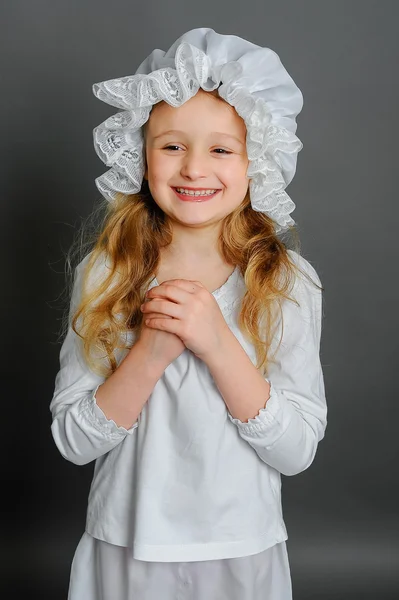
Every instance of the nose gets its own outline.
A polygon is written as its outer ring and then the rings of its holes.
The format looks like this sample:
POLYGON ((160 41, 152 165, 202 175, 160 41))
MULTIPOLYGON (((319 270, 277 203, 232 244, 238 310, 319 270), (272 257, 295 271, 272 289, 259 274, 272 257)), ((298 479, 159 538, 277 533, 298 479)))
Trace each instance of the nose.
POLYGON ((207 156, 203 152, 196 150, 191 149, 185 153, 182 159, 181 168, 180 172, 181 172, 182 177, 192 180, 203 178, 207 178, 209 174, 209 164, 207 156))

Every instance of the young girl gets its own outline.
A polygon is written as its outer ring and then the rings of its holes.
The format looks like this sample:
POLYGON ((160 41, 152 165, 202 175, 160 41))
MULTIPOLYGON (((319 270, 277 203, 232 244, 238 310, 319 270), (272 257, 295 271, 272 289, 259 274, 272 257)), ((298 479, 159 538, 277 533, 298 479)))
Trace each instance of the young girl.
POLYGON ((295 224, 289 215, 295 206, 284 190, 295 174, 297 153, 303 145, 295 135, 296 117, 302 107, 302 95, 274 52, 234 36, 220 35, 207 27, 183 34, 166 53, 155 49, 134 75, 93 85, 98 99, 123 109, 94 130, 95 150, 110 169, 95 181, 108 206, 98 239, 76 268, 68 321, 51 405, 53 438, 62 456, 80 466, 95 460, 85 531, 77 547, 71 570, 68 600, 291 600, 292 591, 281 499, 281 475, 295 475, 308 468, 325 433, 327 409, 319 354, 323 289, 314 267, 281 239, 295 224))

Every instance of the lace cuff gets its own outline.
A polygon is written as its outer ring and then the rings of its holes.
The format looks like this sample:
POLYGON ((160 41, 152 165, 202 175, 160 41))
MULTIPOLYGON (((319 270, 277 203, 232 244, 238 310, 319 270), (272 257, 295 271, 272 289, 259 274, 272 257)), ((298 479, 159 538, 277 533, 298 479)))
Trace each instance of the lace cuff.
POLYGON ((266 378, 265 379, 270 385, 270 392, 269 399, 265 402, 265 407, 260 409, 258 415, 254 418, 250 418, 248 422, 244 422, 232 416, 228 410, 228 415, 230 419, 239 429, 243 433, 250 437, 263 437, 267 431, 278 423, 277 418, 277 413, 281 410, 280 401, 277 393, 272 382, 266 378))
POLYGON ((102 383, 99 383, 92 394, 87 399, 86 405, 88 417, 92 425, 99 431, 112 439, 117 439, 126 436, 126 434, 132 434, 134 430, 138 427, 138 420, 133 424, 131 428, 127 429, 125 427, 117 425, 114 420, 108 419, 96 402, 96 394, 98 389, 102 383))

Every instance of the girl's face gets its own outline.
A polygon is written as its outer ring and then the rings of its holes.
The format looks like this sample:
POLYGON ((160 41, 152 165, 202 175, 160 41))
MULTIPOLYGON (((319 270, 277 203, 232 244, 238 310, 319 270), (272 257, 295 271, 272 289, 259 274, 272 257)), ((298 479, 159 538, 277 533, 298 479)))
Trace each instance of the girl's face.
POLYGON ((200 89, 196 95, 181 106, 176 108, 162 101, 154 106, 145 128, 146 160, 145 177, 148 181, 150 191, 156 203, 172 220, 187 226, 200 226, 217 223, 243 202, 248 189, 249 179, 246 175, 248 160, 246 149, 246 129, 244 121, 229 104, 200 89), (204 202, 184 201, 175 193, 175 187, 198 190, 219 190, 214 196, 204 202))

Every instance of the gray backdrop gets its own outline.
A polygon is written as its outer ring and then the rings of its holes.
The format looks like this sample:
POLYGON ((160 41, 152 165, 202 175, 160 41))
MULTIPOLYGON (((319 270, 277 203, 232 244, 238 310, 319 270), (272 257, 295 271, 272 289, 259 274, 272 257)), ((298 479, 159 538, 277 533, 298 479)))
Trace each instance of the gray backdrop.
POLYGON ((397 371, 398 353, 398 215, 395 180, 398 156, 398 2, 386 0, 330 1, 315 0, 220 2, 102 1, 16 0, 1 3, 1 65, 2 265, 2 480, 2 584, 29 597, 65 599, 72 557, 85 525, 85 511, 93 464, 80 467, 63 460, 51 438, 49 407, 58 365, 59 347, 56 343, 62 308, 59 296, 64 284, 63 257, 82 218, 89 214, 99 197, 93 180, 107 169, 93 151, 92 129, 117 110, 96 100, 91 91, 92 83, 132 73, 155 46, 165 50, 184 32, 195 27, 213 27, 217 32, 235 34, 275 50, 304 95, 304 108, 298 119, 298 135, 305 145, 298 158, 297 174, 287 191, 298 206, 292 215, 299 225, 303 255, 316 267, 325 289, 322 357, 329 410, 327 431, 311 468, 296 477, 283 477, 283 502, 295 600, 355 598, 382 600, 399 597, 397 445, 398 415, 397 371))

